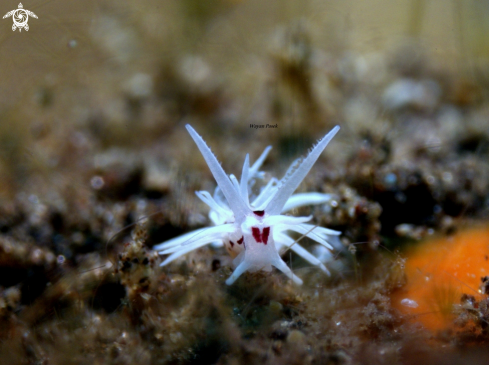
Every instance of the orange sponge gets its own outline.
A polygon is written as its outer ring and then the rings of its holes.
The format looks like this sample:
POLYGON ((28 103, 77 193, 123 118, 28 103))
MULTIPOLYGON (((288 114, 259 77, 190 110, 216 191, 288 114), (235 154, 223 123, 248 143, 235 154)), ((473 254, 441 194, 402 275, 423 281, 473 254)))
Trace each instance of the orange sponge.
POLYGON ((452 236, 431 240, 407 252, 406 273, 408 281, 407 285, 400 290, 393 293, 391 297, 392 305, 406 315, 412 315, 412 320, 420 322, 427 328, 431 330, 437 330, 446 328, 452 325, 454 317, 453 312, 453 304, 459 304, 462 292, 472 295, 478 295, 481 278, 489 274, 489 228, 479 228, 460 232, 452 236))

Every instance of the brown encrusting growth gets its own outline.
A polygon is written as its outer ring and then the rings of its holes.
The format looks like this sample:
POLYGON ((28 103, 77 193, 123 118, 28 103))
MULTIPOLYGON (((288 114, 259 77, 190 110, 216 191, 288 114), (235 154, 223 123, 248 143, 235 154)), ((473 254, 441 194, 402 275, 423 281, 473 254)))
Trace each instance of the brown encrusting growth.
MULTIPOLYGON (((454 306, 453 310, 456 317, 454 322, 457 327, 457 335, 458 341, 462 344, 485 344, 489 343, 489 299, 486 292, 481 289, 482 297, 478 295, 478 300, 475 295, 465 294, 461 294, 460 303, 454 306)), ((481 278, 481 287, 484 288, 487 284, 487 276, 481 278)))

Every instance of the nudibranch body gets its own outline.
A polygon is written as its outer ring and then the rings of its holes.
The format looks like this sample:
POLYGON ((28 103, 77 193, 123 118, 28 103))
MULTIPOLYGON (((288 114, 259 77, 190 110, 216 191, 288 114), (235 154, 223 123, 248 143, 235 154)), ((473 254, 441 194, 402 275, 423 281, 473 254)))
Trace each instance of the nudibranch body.
POLYGON ((331 242, 336 239, 340 232, 306 223, 313 217, 295 217, 282 214, 292 209, 303 206, 325 203, 331 199, 330 194, 314 193, 293 194, 328 144, 340 128, 336 126, 313 147, 306 158, 295 161, 281 180, 273 178, 255 195, 251 192, 256 180, 265 178, 263 172, 258 171, 272 147, 268 147, 250 168, 249 155, 246 155, 240 181, 233 175, 227 175, 212 152, 201 137, 189 124, 185 126, 205 159, 218 185, 213 196, 206 191, 195 192, 197 196, 210 207, 209 217, 215 226, 202 228, 154 246, 161 255, 170 255, 160 264, 163 266, 187 253, 210 243, 223 244, 234 259, 233 263, 236 267, 233 273, 225 282, 230 286, 243 272, 260 270, 271 271, 273 266, 280 270, 297 284, 302 284, 302 280, 293 273, 279 255, 284 249, 289 248, 310 263, 316 266, 329 275, 329 271, 320 260, 301 246, 287 234, 288 230, 306 236, 332 251, 331 242))

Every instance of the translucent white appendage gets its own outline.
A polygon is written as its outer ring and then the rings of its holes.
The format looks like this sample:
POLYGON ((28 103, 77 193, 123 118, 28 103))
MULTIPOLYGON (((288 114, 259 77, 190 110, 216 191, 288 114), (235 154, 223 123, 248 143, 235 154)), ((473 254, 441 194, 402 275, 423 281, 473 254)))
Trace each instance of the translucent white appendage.
POLYGON ((340 127, 336 126, 314 146, 306 158, 301 161, 300 163, 294 162, 285 177, 281 180, 280 185, 272 200, 268 204, 265 210, 271 215, 280 214, 286 203, 308 173, 327 145, 340 129, 340 127))
POLYGON ((243 260, 236 268, 231 276, 226 280, 226 284, 228 285, 232 285, 241 275, 249 269, 251 268, 251 265, 245 261, 243 260))
POLYGON ((205 227, 187 233, 164 242, 153 246, 153 250, 160 251, 161 251, 168 248, 180 245, 185 242, 188 241, 194 237, 207 230, 208 230, 209 227, 205 227))
POLYGON ((205 191, 196 191, 195 193, 198 198, 207 205, 211 208, 211 211, 214 211, 220 216, 232 217, 233 215, 232 211, 223 207, 216 202, 209 192, 205 191))
POLYGON ((249 207, 248 181, 249 183, 249 169, 250 171, 249 162, 249 154, 247 154, 244 161, 239 189, 242 198, 249 207))
POLYGON ((303 235, 319 243, 329 249, 333 249, 333 246, 329 244, 326 240, 328 237, 321 236, 320 232, 315 232, 316 226, 312 226, 307 228, 302 224, 297 225, 291 225, 287 226, 282 224, 278 229, 280 231, 288 231, 286 230, 294 231, 303 235))
POLYGON ((240 196, 239 192, 226 174, 215 156, 200 135, 187 123, 186 127, 189 133, 194 140, 201 153, 208 165, 216 181, 227 200, 230 204, 230 207, 234 214, 237 220, 241 219, 247 214, 251 213, 251 212, 247 205, 240 196))
POLYGON ((167 257, 160 265, 161 266, 165 266, 179 257, 184 255, 199 248, 208 244, 210 243, 208 242, 198 242, 198 243, 191 245, 182 247, 182 248, 176 251, 167 257))
POLYGON ((299 193, 291 196, 287 201, 282 209, 282 213, 286 212, 293 209, 304 206, 311 205, 323 204, 328 202, 332 199, 330 194, 316 193, 299 193))
POLYGON ((252 166, 249 171, 249 178, 253 178, 254 177, 259 173, 259 169, 263 163, 271 149, 272 149, 272 146, 267 146, 264 151, 261 155, 255 162, 252 166))
POLYGON ((287 266, 283 260, 279 258, 278 260, 273 260, 272 265, 281 271, 288 277, 296 284, 298 285, 302 285, 303 281, 293 273, 291 269, 287 266))
POLYGON ((173 252, 174 248, 178 249, 180 246, 184 247, 192 244, 198 241, 207 240, 206 242, 209 243, 219 238, 224 234, 232 233, 236 231, 236 226, 233 224, 225 224, 220 226, 208 227, 204 228, 193 231, 184 235, 158 245, 153 248, 161 254, 167 254, 173 252))
POLYGON ((284 234, 278 234, 276 240, 276 245, 278 242, 278 246, 282 245, 289 248, 308 262, 313 265, 319 268, 329 276, 330 276, 330 272, 320 260, 312 254, 305 249, 303 247, 290 237, 284 234))

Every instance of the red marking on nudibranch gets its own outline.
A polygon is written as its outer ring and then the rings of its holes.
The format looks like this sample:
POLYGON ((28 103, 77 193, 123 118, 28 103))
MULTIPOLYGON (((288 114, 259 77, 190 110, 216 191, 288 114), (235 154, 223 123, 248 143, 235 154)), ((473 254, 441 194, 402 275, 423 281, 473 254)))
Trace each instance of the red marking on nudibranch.
POLYGON ((242 244, 244 239, 243 235, 237 242, 238 244, 242 244))
POLYGON ((268 242, 268 240, 270 232, 270 227, 267 227, 263 228, 262 232, 260 232, 260 229, 256 227, 252 227, 252 232, 253 236, 258 243, 263 243, 266 245, 268 242))
POLYGON ((270 227, 265 227, 262 232, 262 239, 264 244, 266 245, 268 242, 268 240, 270 232, 270 227))
POLYGON ((256 215, 261 217, 264 216, 264 212, 265 214, 264 210, 258 211, 259 210, 252 212, 256 215))
POLYGON ((234 242, 233 241, 229 241, 229 242, 232 248, 233 246, 234 248, 234 242))
POLYGON ((252 232, 253 236, 256 241, 256 242, 261 243, 262 241, 261 233, 260 232, 259 228, 255 227, 252 227, 252 232))

